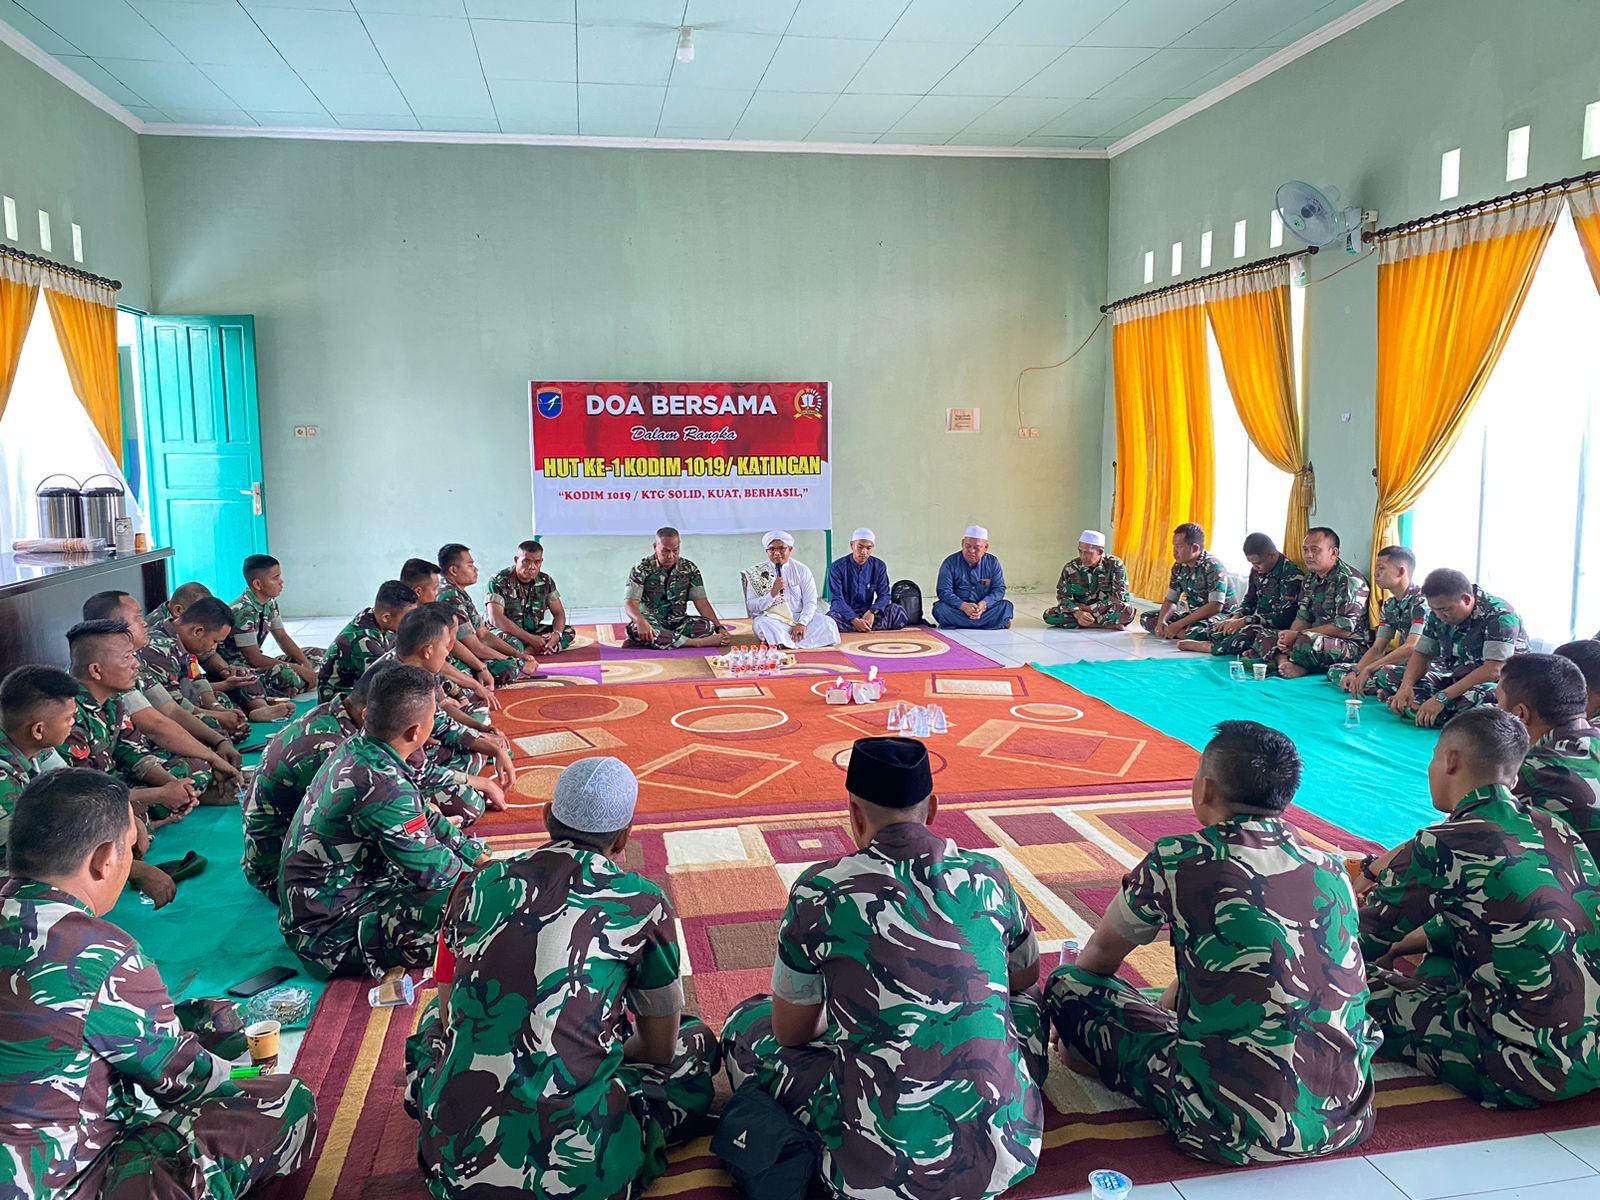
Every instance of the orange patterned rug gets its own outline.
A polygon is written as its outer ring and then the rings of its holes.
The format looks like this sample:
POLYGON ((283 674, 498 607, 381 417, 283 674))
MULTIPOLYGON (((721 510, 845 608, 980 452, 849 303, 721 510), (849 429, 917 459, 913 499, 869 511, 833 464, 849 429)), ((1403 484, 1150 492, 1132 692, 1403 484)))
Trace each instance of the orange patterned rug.
POLYGON ((778 809, 834 809, 843 796, 843 773, 853 739, 884 733, 891 701, 941 705, 948 717, 949 733, 929 738, 937 790, 943 800, 1066 793, 1076 789, 1189 779, 1195 751, 1111 707, 1030 668, 992 668, 957 671, 907 671, 888 676, 886 700, 870 705, 829 706, 823 696, 828 680, 799 677, 658 684, 651 687, 507 688, 495 723, 511 737, 519 777, 509 813, 491 815, 484 826, 492 832, 530 828, 564 766, 580 757, 610 754, 627 761, 639 777, 641 813, 694 813, 721 818, 778 809))

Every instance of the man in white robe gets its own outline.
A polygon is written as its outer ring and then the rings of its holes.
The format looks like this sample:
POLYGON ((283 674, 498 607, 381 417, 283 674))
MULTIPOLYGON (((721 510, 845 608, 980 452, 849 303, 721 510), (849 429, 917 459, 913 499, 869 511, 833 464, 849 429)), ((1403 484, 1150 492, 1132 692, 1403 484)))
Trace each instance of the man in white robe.
POLYGON ((742 573, 747 610, 752 619, 755 634, 765 643, 791 649, 815 649, 837 646, 841 639, 840 632, 827 611, 819 606, 818 588, 813 573, 808 567, 792 558, 794 540, 788 532, 779 530, 767 533, 763 540, 768 560, 742 573))

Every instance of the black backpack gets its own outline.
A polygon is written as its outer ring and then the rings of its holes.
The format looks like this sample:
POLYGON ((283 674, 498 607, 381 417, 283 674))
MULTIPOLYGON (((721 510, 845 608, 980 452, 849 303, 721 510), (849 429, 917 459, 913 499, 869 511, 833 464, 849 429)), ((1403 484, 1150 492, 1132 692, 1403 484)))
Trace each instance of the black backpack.
POLYGON ((918 584, 910 580, 902 580, 892 584, 890 598, 893 603, 897 604, 905 611, 909 625, 924 625, 928 624, 923 615, 922 593, 918 584))
POLYGON ((723 1113, 711 1143, 711 1150, 722 1162, 742 1195, 750 1200, 803 1200, 817 1177, 820 1163, 820 1139, 752 1079, 737 1088, 723 1113))

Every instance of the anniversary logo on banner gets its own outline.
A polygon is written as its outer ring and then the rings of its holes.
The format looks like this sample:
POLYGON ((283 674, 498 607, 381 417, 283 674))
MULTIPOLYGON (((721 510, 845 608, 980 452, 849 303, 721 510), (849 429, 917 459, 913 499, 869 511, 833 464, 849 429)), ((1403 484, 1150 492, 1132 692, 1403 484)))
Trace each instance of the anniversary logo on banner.
POLYGON ((532 382, 530 388, 535 528, 542 534, 651 534, 664 524, 692 533, 745 533, 773 528, 824 529, 831 526, 830 387, 824 382, 532 382))

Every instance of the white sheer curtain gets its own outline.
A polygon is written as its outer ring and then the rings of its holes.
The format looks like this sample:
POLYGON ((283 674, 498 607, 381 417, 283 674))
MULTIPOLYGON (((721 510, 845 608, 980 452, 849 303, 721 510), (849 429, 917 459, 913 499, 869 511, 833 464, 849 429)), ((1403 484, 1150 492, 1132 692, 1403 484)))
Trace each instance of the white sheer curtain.
POLYGON ((1589 274, 1571 217, 1563 210, 1531 286, 1520 316, 1459 442, 1412 512, 1412 542, 1422 570, 1454 566, 1518 608, 1533 639, 1555 644, 1600 628, 1600 338, 1600 297, 1589 274))
POLYGON ((79 481, 104 473, 117 480, 126 491, 125 510, 138 532, 147 532, 147 525, 125 478, 74 393, 46 304, 40 302, 33 315, 10 399, 0 424, 0 548, 9 549, 14 540, 40 536, 34 492, 42 480, 55 473, 64 473, 79 481))

